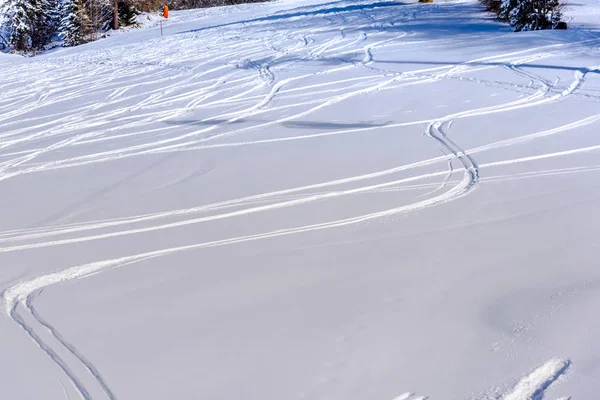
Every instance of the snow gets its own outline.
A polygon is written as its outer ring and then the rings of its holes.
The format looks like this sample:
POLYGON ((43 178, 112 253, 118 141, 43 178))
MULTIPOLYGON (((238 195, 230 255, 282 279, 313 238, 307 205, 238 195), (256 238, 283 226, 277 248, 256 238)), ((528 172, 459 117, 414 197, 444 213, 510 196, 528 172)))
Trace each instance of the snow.
POLYGON ((520 381, 512 391, 512 392, 503 397, 503 400, 534 400, 542 395, 544 390, 548 387, 562 374, 568 369, 570 363, 568 360, 556 359, 552 359, 541 366, 520 381))
POLYGON ((0 222, 0 290, 2 294, 0 386, 5 397, 19 399, 279 399, 486 400, 594 398, 600 379, 597 348, 600 275, 597 266, 600 95, 598 2, 581 0, 569 4, 570 30, 516 33, 482 13, 474 1, 417 3, 295 0, 169 13, 161 36, 156 16, 147 17, 141 26, 92 43, 27 58, 0 53, 0 222))

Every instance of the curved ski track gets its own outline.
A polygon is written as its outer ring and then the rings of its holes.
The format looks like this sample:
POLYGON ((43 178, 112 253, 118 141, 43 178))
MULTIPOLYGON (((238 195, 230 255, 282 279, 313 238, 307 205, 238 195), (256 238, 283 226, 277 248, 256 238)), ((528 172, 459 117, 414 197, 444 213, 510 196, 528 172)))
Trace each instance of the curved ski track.
MULTIPOLYGON (((557 93, 554 85, 518 65, 571 51, 572 44, 549 45, 469 61, 401 72, 379 69, 373 54, 388 46, 402 45, 404 38, 417 37, 414 32, 397 30, 403 21, 411 20, 420 8, 401 5, 386 8, 385 13, 361 11, 354 20, 337 11, 324 27, 308 17, 305 29, 273 31, 269 40, 237 37, 235 29, 226 35, 214 35, 203 53, 194 46, 175 61, 167 60, 154 64, 139 63, 140 54, 116 61, 108 49, 88 55, 46 59, 22 66, 22 76, 40 75, 38 69, 54 70, 65 62, 88 70, 87 75, 40 78, 34 83, 18 82, 0 92, 0 182, 23 175, 153 154, 187 151, 209 151, 214 148, 271 144, 378 130, 379 126, 344 129, 294 136, 232 141, 227 139, 300 118, 351 98, 412 85, 426 85, 448 79, 463 79, 498 87, 511 87, 525 96, 507 103, 467 110, 433 119, 386 124, 385 129, 425 125, 424 134, 435 141, 444 155, 380 171, 188 208, 100 221, 0 232, 0 253, 64 245, 197 224, 358 194, 431 187, 435 189, 412 203, 362 215, 250 235, 167 248, 74 266, 17 283, 2 290, 6 313, 66 375, 81 399, 118 399, 96 367, 35 310, 34 300, 45 287, 149 259, 188 250, 219 246, 340 227, 429 207, 460 198, 474 188, 480 179, 511 179, 511 176, 480 177, 480 169, 598 150, 600 145, 477 165, 474 154, 542 138, 599 122, 600 114, 554 128, 465 150, 448 135, 454 120, 538 106, 578 94, 593 67, 574 70, 571 85, 557 93), (501 67, 531 82, 529 86, 461 77, 466 73, 501 67), (173 133, 173 126, 156 124, 185 116, 188 111, 201 108, 215 111, 200 122, 201 128, 187 127, 173 133), (336 62, 320 71, 280 78, 281 71, 302 62, 336 62), (63 149, 90 149, 89 144, 125 142, 125 146, 62 158, 53 158, 63 149), (449 170, 398 177, 398 173, 447 162, 449 170), (271 112, 280 117, 236 129, 235 122, 271 112), (338 73, 363 67, 365 77, 335 79, 338 73), (320 75, 332 76, 326 83, 298 86, 304 80, 320 75), (84 96, 91 92, 104 94, 103 102, 89 103, 84 96), (324 41, 318 40, 334 25, 339 33, 324 41), (441 184, 418 184, 432 176, 443 180, 441 184), (453 162, 460 163, 462 177, 455 180, 453 162), (273 100, 282 95, 292 103, 278 103, 273 100), (335 190, 338 186, 351 183, 359 186, 335 190), (39 95, 38 85, 45 85, 44 95, 39 95), (163 105, 171 105, 167 116, 163 105), (379 35, 386 36, 381 40, 371 41, 379 35), (388 181, 374 181, 385 176, 388 181)), ((517 394, 530 389, 529 381, 540 383, 529 396, 535 396, 568 368, 569 361, 553 360, 536 370, 503 399, 523 398, 517 394)), ((594 168, 541 171, 537 175, 599 170, 594 168)), ((160 59, 160 49, 144 49, 148 59, 160 59)), ((198 34, 194 32, 176 40, 193 43, 198 34)), ((425 399, 406 392, 395 400, 425 399)), ((600 43, 598 38, 581 41, 600 43)))

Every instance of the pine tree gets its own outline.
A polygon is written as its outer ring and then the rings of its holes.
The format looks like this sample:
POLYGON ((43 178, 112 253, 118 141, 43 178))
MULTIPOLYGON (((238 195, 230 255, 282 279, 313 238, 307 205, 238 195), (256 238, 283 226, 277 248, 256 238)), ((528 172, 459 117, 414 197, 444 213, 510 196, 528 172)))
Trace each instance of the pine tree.
POLYGON ((508 22, 517 31, 526 31, 548 29, 552 29, 560 22, 562 5, 559 0, 503 0, 501 9, 498 15, 500 19, 508 22))
POLYGON ((545 9, 544 12, 550 25, 549 28, 554 29, 562 19, 562 10, 565 5, 558 0, 544 0, 543 3, 545 9))
POLYGON ((136 17, 141 13, 135 6, 128 4, 124 2, 119 2, 118 7, 119 21, 121 25, 126 26, 134 25, 137 21, 136 22, 136 17))
POLYGON ((31 48, 32 44, 32 35, 35 11, 29 0, 15 0, 10 2, 5 6, 4 13, 9 34, 8 42, 17 50, 27 50, 31 48))
MULTIPOLYGON (((560 0, 502 0, 500 8, 496 12, 500 20, 507 22, 517 31, 539 30, 546 29, 554 29, 560 21, 562 16, 561 12, 563 5, 560 0)), ((495 0, 480 0, 490 9, 488 3, 495 0)))
POLYGON ((57 0, 30 0, 39 11, 35 13, 33 19, 32 46, 35 49, 41 49, 52 40, 56 33, 56 24, 54 20, 57 11, 56 9, 58 5, 57 0))
POLYGON ((501 6, 500 7, 497 12, 498 19, 505 22, 509 22, 510 20, 510 13, 516 6, 517 0, 502 0, 501 6))
POLYGON ((531 30, 532 17, 531 13, 532 7, 532 0, 510 0, 505 3, 510 3, 510 8, 503 9, 504 18, 508 21, 511 26, 515 28, 515 31, 531 30))
POLYGON ((45 0, 47 10, 45 14, 45 19, 46 33, 48 40, 52 40, 56 37, 62 16, 62 0, 45 0))
POLYGON ((64 16, 61 21, 58 30, 59 39, 63 40, 64 46, 73 46, 87 42, 90 30, 91 21, 90 20, 82 0, 65 0, 62 6, 62 12, 64 16))
POLYGON ((28 51, 40 49, 51 40, 55 32, 55 27, 51 21, 54 9, 56 8, 55 0, 11 0, 4 8, 3 12, 6 21, 5 23, 10 35, 8 39, 9 44, 19 51, 28 51))

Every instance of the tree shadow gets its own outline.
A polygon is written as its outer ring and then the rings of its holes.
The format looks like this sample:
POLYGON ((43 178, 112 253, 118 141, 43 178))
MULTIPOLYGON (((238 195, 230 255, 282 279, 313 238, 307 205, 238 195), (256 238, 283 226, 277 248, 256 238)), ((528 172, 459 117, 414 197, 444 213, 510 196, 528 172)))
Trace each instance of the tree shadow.
MULTIPOLYGON (((350 123, 315 121, 286 121, 278 124, 282 126, 293 129, 310 129, 325 130, 346 129, 382 127, 387 125, 392 122, 375 123, 370 121, 362 121, 350 123)), ((182 125, 203 126, 210 126, 220 124, 238 124, 244 122, 250 122, 263 123, 268 121, 253 119, 243 119, 232 121, 221 119, 215 119, 211 120, 182 120, 162 121, 166 124, 178 126, 182 125)))
POLYGON ((287 121, 280 124, 286 127, 294 129, 319 129, 324 130, 331 129, 329 130, 344 129, 355 129, 377 127, 382 127, 387 125, 391 122, 379 123, 367 122, 347 123, 328 122, 316 121, 287 121))
MULTIPOLYGON (((461 64, 465 63, 462 61, 430 61, 408 60, 393 60, 373 59, 373 62, 377 63, 386 64, 428 65, 443 66, 461 64)), ((554 65, 535 64, 527 63, 521 63, 515 66, 522 67, 557 70, 574 71, 578 71, 586 73, 591 73, 600 74, 600 70, 596 69, 589 69, 585 67, 574 67, 554 65)), ((481 66, 509 66, 511 63, 493 62, 467 62, 466 65, 481 66)))
POLYGON ((98 189, 86 195, 65 207, 44 218, 29 226, 31 228, 50 225, 62 220, 74 212, 83 211, 78 209, 82 206, 94 200, 96 200, 116 189, 149 172, 174 158, 177 154, 175 153, 160 157, 155 161, 150 164, 130 173, 125 176, 98 189))
POLYGON ((221 124, 237 124, 250 121, 246 119, 240 119, 232 121, 225 119, 211 119, 209 120, 179 120, 163 121, 165 124, 178 126, 183 125, 209 126, 221 124))
MULTIPOLYGON (((394 7, 412 4, 393 1, 381 1, 379 2, 360 4, 354 4, 346 6, 335 6, 328 8, 324 8, 308 11, 301 11, 270 15, 268 16, 216 25, 215 25, 179 32, 176 34, 193 33, 206 30, 243 24, 259 22, 268 22, 301 17, 326 15, 333 14, 337 14, 352 11, 361 11, 380 8, 394 7)), ((329 4, 335 4, 339 2, 326 3, 329 4)))

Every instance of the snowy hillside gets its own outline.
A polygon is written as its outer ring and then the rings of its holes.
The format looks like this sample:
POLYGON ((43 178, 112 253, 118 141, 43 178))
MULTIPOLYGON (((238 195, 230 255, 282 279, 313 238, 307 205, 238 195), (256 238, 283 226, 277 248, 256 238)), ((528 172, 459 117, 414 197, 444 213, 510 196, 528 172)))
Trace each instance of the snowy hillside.
POLYGON ((56 50, 31 59, 0 53, 0 290, 2 294, 0 392, 5 399, 417 400, 595 399, 600 391, 600 319, 600 245, 600 4, 595 0, 574 0, 567 12, 572 30, 517 33, 481 12, 477 2, 459 1, 420 4, 389 1, 295 0, 174 13, 161 29, 155 24, 78 47, 56 50))

